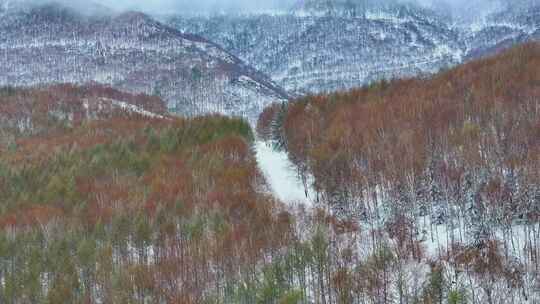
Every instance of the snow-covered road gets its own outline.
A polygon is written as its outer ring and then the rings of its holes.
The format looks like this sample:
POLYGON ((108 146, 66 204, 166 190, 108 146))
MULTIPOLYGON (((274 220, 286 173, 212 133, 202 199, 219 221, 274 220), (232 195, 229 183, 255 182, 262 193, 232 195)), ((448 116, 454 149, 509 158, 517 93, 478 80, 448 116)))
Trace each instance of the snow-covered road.
POLYGON ((289 160, 286 152, 280 151, 276 151, 262 141, 257 141, 255 145, 257 161, 275 195, 283 202, 289 204, 302 204, 311 205, 310 201, 305 194, 304 188, 294 169, 294 165, 289 160))

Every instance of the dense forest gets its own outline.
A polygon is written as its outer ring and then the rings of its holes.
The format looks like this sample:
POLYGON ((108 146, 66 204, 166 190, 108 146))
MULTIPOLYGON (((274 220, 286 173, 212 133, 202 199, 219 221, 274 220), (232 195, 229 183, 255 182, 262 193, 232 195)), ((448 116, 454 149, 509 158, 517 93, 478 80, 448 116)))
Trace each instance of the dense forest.
POLYGON ((101 98, 120 98, 150 109, 160 109, 163 102, 152 97, 127 95, 109 89, 60 86, 33 90, 5 89, 1 91, 0 103, 3 139, 0 149, 0 303, 201 303, 203 298, 214 303, 213 298, 241 296, 241 280, 248 282, 259 272, 256 267, 287 242, 288 217, 277 212, 277 204, 262 191, 264 185, 250 148, 253 137, 249 125, 241 120, 216 116, 187 119, 165 116, 152 116, 121 110, 89 115, 83 114, 91 108, 104 110, 105 106, 97 106, 101 98))
MULTIPOLYGON (((431 265, 433 281, 433 270, 447 271, 446 282, 438 285, 445 297, 435 296, 435 303, 532 303, 539 301, 540 207, 540 44, 527 44, 490 58, 469 63, 433 76, 381 82, 348 92, 302 98, 287 105, 275 105, 266 109, 259 119, 258 133, 287 151, 306 187, 316 192, 319 207, 340 220, 360 224, 359 231, 348 236, 358 243, 356 249, 380 254, 380 248, 388 248, 389 267, 398 267, 398 278, 381 276, 376 285, 392 282, 397 284, 397 292, 379 294, 373 303, 420 303, 407 292, 410 282, 402 283, 402 272, 422 263, 431 265)), ((354 267, 346 270, 347 275, 369 276, 354 267)))
POLYGON ((384 82, 349 92, 325 96, 313 96, 268 108, 261 116, 256 133, 287 151, 307 189, 318 194, 315 208, 283 204, 274 197, 256 161, 254 147, 255 135, 245 120, 214 115, 186 119, 166 114, 164 102, 156 97, 128 94, 98 86, 57 85, 46 88, 0 88, 0 303, 162 303, 389 304, 536 303, 540 301, 540 180, 540 45, 529 44, 500 55, 440 73, 433 77, 384 82))

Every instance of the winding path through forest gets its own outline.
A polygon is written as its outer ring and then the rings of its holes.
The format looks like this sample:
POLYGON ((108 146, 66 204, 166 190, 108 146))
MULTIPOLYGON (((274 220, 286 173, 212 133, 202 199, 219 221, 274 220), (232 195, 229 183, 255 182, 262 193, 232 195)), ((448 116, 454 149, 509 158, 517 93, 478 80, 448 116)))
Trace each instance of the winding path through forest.
POLYGON ((306 196, 303 184, 298 177, 294 169, 294 165, 289 159, 286 152, 282 151, 277 151, 263 141, 257 141, 255 145, 257 161, 262 171, 265 175, 269 184, 275 195, 283 202, 289 204, 300 204, 311 205, 311 201, 306 196))

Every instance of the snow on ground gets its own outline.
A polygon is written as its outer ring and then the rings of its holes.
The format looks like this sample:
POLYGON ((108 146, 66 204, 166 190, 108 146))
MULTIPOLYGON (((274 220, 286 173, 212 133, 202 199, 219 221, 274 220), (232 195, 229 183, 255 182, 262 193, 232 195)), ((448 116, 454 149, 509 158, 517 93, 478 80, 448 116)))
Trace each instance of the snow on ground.
POLYGON ((262 141, 257 141, 255 145, 257 160, 262 171, 264 173, 271 188, 279 199, 285 203, 290 204, 299 204, 312 205, 311 200, 306 195, 303 184, 297 176, 294 166, 290 161, 285 151, 277 151, 262 141))
POLYGON ((109 101, 114 105, 122 109, 132 113, 136 113, 146 117, 153 118, 161 119, 165 119, 165 117, 161 115, 153 113, 135 105, 131 104, 121 101, 111 99, 107 99, 103 98, 104 100, 108 100, 109 101))

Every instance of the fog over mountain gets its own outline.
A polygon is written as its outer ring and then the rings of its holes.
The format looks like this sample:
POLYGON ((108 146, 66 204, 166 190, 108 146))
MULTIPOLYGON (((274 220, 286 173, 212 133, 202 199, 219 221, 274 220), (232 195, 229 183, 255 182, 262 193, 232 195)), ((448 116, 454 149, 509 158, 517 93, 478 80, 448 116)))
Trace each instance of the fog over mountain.
MULTIPOLYGON (((102 0, 97 0, 102 4, 112 6, 121 9, 139 9, 154 12, 160 12, 175 11, 179 12, 186 11, 212 12, 222 10, 238 10, 247 12, 252 11, 277 10, 284 9, 288 9, 296 3, 306 1, 304 0, 268 0, 264 1, 242 0, 202 0, 198 1, 186 0, 159 0, 155 1, 135 0, 122 0, 118 1, 102 0)), ((455 9, 470 7, 471 3, 478 7, 484 7, 491 4, 505 1, 497 0, 399 0, 395 0, 403 2, 416 2, 422 5, 431 6, 448 5, 455 9)), ((351 0, 351 2, 360 2, 363 0, 351 0)), ((520 1, 511 1, 515 3, 520 1)))
MULTIPOLYGON (((197 1, 187 0, 157 0, 153 1, 139 0, 120 0, 116 1, 106 0, 99 0, 89 1, 75 0, 71 1, 65 0, 0 0, 1 7, 5 8, 14 6, 21 3, 27 3, 40 4, 52 2, 62 2, 84 10, 93 5, 97 4, 120 11, 131 10, 136 10, 154 14, 177 14, 182 13, 195 14, 208 14, 225 12, 244 13, 252 13, 274 11, 286 11, 298 3, 307 0, 267 0, 263 1, 241 0, 201 0, 197 1)), ((472 7, 475 14, 481 14, 482 10, 488 10, 495 4, 506 3, 502 0, 477 0, 473 1, 461 0, 391 0, 398 2, 411 2, 438 9, 446 10, 450 9, 456 12, 470 13, 472 7)), ((523 2, 534 2, 534 0, 519 0, 512 1, 512 5, 523 2)), ((366 0, 349 0, 353 2, 366 0)))

